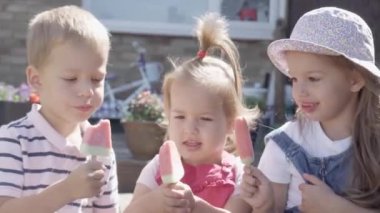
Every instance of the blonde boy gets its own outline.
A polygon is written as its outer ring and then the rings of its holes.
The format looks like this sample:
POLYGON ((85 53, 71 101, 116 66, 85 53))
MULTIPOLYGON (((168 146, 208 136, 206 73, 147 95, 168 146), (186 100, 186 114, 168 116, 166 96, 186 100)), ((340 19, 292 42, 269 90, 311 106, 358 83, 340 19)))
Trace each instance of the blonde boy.
POLYGON ((40 97, 40 104, 35 104, 25 117, 0 127, 0 212, 117 212, 118 190, 114 155, 96 160, 90 160, 79 151, 82 135, 88 125, 86 121, 101 104, 103 100, 104 81, 110 46, 109 34, 103 25, 91 14, 75 6, 64 6, 37 14, 31 21, 29 27, 27 41, 28 66, 26 72, 28 83, 40 97))

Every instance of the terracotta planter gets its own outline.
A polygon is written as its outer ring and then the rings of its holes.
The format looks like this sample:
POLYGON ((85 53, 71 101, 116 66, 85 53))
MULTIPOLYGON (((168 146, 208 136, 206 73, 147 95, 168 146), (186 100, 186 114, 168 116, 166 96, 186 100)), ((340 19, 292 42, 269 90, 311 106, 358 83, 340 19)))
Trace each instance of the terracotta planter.
POLYGON ((31 104, 27 102, 24 103, 14 102, 0 101, 0 125, 6 124, 10 122, 11 121, 18 119, 25 116, 28 111, 29 113, 31 106, 31 104))
POLYGON ((126 122, 122 123, 124 130, 127 145, 133 155, 134 158, 140 160, 149 160, 153 158, 155 154, 157 154, 161 145, 162 145, 166 133, 166 129, 156 123, 152 122, 126 122))

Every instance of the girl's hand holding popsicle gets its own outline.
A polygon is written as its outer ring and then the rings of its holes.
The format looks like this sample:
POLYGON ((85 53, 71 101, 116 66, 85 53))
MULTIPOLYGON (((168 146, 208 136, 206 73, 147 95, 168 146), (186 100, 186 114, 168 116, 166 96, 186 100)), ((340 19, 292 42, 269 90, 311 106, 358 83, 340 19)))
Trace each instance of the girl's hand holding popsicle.
POLYGON ((245 119, 240 117, 235 120, 235 132, 237 149, 241 160, 245 166, 244 167, 244 174, 242 179, 241 188, 241 196, 254 210, 258 210, 260 211, 264 210, 269 212, 273 210, 274 206, 273 190, 269 180, 266 177, 260 170, 253 166, 254 160, 254 154, 253 143, 250 136, 250 132, 247 123, 245 119))
POLYGON ((194 197, 189 186, 180 182, 180 181, 184 175, 184 171, 180 156, 176 147, 175 142, 168 140, 161 147, 159 153, 159 161, 161 178, 163 182, 163 186, 162 186, 164 197, 164 207, 165 211, 170 212, 177 212, 181 211, 186 212, 191 212, 195 205, 194 197))

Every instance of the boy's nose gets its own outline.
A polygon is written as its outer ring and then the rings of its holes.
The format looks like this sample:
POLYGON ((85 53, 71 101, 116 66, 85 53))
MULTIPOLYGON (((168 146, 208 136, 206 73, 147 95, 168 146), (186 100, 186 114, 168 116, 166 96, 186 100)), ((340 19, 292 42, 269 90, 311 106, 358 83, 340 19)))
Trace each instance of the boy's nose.
POLYGON ((94 93, 93 89, 92 84, 88 83, 82 83, 79 90, 79 96, 86 97, 91 97, 94 93))

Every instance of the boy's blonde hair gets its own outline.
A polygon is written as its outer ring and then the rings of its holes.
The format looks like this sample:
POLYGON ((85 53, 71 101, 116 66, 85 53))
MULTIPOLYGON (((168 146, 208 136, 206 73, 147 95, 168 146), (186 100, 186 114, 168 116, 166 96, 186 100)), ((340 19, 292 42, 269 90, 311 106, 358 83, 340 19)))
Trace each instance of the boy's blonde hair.
POLYGON ((64 43, 69 42, 76 44, 84 44, 92 48, 99 53, 108 56, 108 52, 110 48, 110 37, 106 28, 90 13, 76 6, 64 6, 45 11, 38 14, 30 21, 28 30, 27 41, 27 52, 28 64, 39 68, 44 65, 53 48, 64 43))
POLYGON ((228 123, 231 125, 237 116, 244 116, 252 125, 254 120, 258 118, 259 114, 258 108, 252 109, 246 108, 243 102, 242 91, 242 79, 241 70, 239 62, 239 54, 237 49, 227 32, 227 21, 222 17, 213 13, 209 13, 199 18, 196 30, 199 43, 199 51, 197 56, 178 65, 173 62, 174 70, 166 75, 164 79, 163 86, 164 104, 165 112, 168 113, 171 106, 170 91, 172 85, 174 81, 182 80, 187 81, 192 81, 212 91, 221 98, 224 110, 228 123), (216 52, 219 51, 220 57, 215 54, 213 56, 209 55, 216 52))

